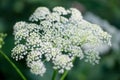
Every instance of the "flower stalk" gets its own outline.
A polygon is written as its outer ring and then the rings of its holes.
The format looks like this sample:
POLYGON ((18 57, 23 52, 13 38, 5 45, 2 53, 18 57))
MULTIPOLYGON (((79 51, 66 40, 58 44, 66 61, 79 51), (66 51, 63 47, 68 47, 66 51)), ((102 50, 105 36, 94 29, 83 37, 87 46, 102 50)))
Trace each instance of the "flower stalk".
MULTIPOLYGON (((69 71, 65 71, 61 77, 60 80, 64 80, 67 75, 69 71)), ((73 65, 76 59, 76 57, 75 57, 72 62, 73 62, 73 65)))
POLYGON ((65 71, 60 79, 60 80, 64 80, 68 73, 68 71, 65 71))
POLYGON ((28 80, 26 78, 19 69, 9 58, 2 50, 0 50, 0 54, 9 62, 16 71, 21 77, 23 80, 28 80))
POLYGON ((52 76, 52 80, 56 80, 56 78, 58 71, 56 70, 55 69, 52 76))

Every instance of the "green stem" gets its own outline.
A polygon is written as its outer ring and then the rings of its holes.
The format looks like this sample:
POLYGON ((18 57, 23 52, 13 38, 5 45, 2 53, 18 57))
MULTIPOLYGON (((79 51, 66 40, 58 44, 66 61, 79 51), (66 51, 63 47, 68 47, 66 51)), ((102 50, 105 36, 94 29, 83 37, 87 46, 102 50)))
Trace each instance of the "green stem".
POLYGON ((13 67, 21 77, 23 80, 27 80, 23 74, 22 73, 17 67, 9 58, 1 49, 0 51, 1 55, 5 56, 4 57, 13 67))
POLYGON ((60 79, 60 80, 64 80, 68 73, 68 71, 65 71, 60 79))
POLYGON ((56 76, 58 71, 56 70, 55 69, 52 76, 52 80, 56 80, 56 76))
MULTIPOLYGON (((65 71, 61 77, 60 80, 64 80, 67 75, 69 71, 65 71)), ((73 64, 76 59, 76 57, 75 57, 72 62, 73 62, 73 64)))

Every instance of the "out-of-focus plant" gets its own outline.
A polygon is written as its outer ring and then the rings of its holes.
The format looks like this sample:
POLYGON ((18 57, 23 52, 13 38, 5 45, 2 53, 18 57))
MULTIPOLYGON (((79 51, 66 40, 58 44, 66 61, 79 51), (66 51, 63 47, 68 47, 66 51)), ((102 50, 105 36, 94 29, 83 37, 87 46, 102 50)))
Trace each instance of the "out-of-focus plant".
POLYGON ((10 63, 17 72, 21 77, 23 80, 27 80, 26 79, 19 69, 18 68, 9 58, 1 49, 3 44, 4 44, 4 39, 6 36, 6 34, 0 33, 0 54, 10 63))
POLYGON ((62 77, 61 75, 61 80, 65 80, 64 79, 68 72, 73 67, 73 63, 77 56, 81 61, 82 59, 86 62, 88 62, 94 64, 98 64, 99 62, 100 57, 99 56, 99 52, 95 48, 104 44, 111 45, 111 35, 110 35, 106 32, 103 31, 98 25, 92 24, 83 19, 81 13, 76 9, 75 8, 65 9, 62 7, 56 7, 52 9, 52 13, 48 8, 44 7, 40 7, 35 10, 35 11, 30 17, 28 22, 21 21, 16 23, 14 27, 15 45, 15 46, 12 51, 12 57, 18 61, 26 57, 27 55, 26 62, 27 60, 27 65, 30 69, 31 72, 37 75, 39 75, 43 76, 43 75, 46 71, 46 69, 44 63, 47 62, 52 62, 54 71, 52 79, 55 80, 56 74, 59 73, 63 73, 62 77))
POLYGON ((0 33, 0 48, 1 50, 3 43, 4 45, 4 39, 6 35, 7 34, 0 33))

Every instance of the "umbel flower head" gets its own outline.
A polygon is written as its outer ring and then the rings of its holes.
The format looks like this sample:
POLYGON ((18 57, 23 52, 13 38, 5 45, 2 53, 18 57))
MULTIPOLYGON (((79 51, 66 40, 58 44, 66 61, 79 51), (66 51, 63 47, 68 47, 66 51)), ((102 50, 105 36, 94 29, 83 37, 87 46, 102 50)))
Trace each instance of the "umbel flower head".
POLYGON ((81 61, 82 59, 86 62, 88 62, 92 64, 98 64, 99 62, 100 56, 99 58, 99 53, 96 49, 96 47, 98 47, 104 44, 111 45, 111 35, 110 35, 106 32, 103 31, 98 25, 94 24, 92 24, 83 19, 81 14, 78 10, 74 8, 66 9, 62 7, 56 7, 52 9, 52 11, 45 7, 40 7, 35 10, 35 11, 30 17, 28 22, 23 21, 17 22, 14 26, 15 46, 12 51, 12 57, 17 60, 17 61, 22 59, 26 57, 27 66, 29 67, 31 72, 35 74, 40 75, 42 76, 46 71, 46 69, 44 63, 47 62, 51 62, 53 65, 53 69, 57 69, 59 73, 63 73, 66 70, 71 70, 71 69, 73 66, 73 61, 77 56, 81 61))

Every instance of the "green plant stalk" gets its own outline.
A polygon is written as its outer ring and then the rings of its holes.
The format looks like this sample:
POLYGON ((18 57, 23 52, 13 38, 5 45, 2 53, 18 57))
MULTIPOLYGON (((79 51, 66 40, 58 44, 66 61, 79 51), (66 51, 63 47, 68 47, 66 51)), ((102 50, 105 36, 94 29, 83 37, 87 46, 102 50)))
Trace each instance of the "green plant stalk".
MULTIPOLYGON (((64 80, 68 73, 68 71, 65 71, 61 77, 60 80, 64 80)), ((76 59, 76 58, 75 56, 72 62, 74 63, 76 59)), ((84 50, 82 48, 82 50, 84 54, 84 50)), ((85 41, 83 39, 83 42, 81 44, 85 41)), ((80 46, 81 46, 81 45, 80 44, 80 46)))
POLYGON ((5 56, 4 57, 13 67, 21 77, 23 80, 27 80, 20 70, 19 69, 9 58, 1 49, 0 51, 1 55, 5 56))
MULTIPOLYGON (((61 77, 60 80, 64 80, 67 75, 69 71, 65 71, 61 77)), ((73 64, 76 59, 76 57, 75 57, 72 62, 73 62, 73 64)))
POLYGON ((68 73, 68 71, 65 71, 60 79, 60 80, 64 80, 68 73))
POLYGON ((57 70, 54 70, 52 77, 52 80, 56 80, 56 76, 58 72, 57 70))

